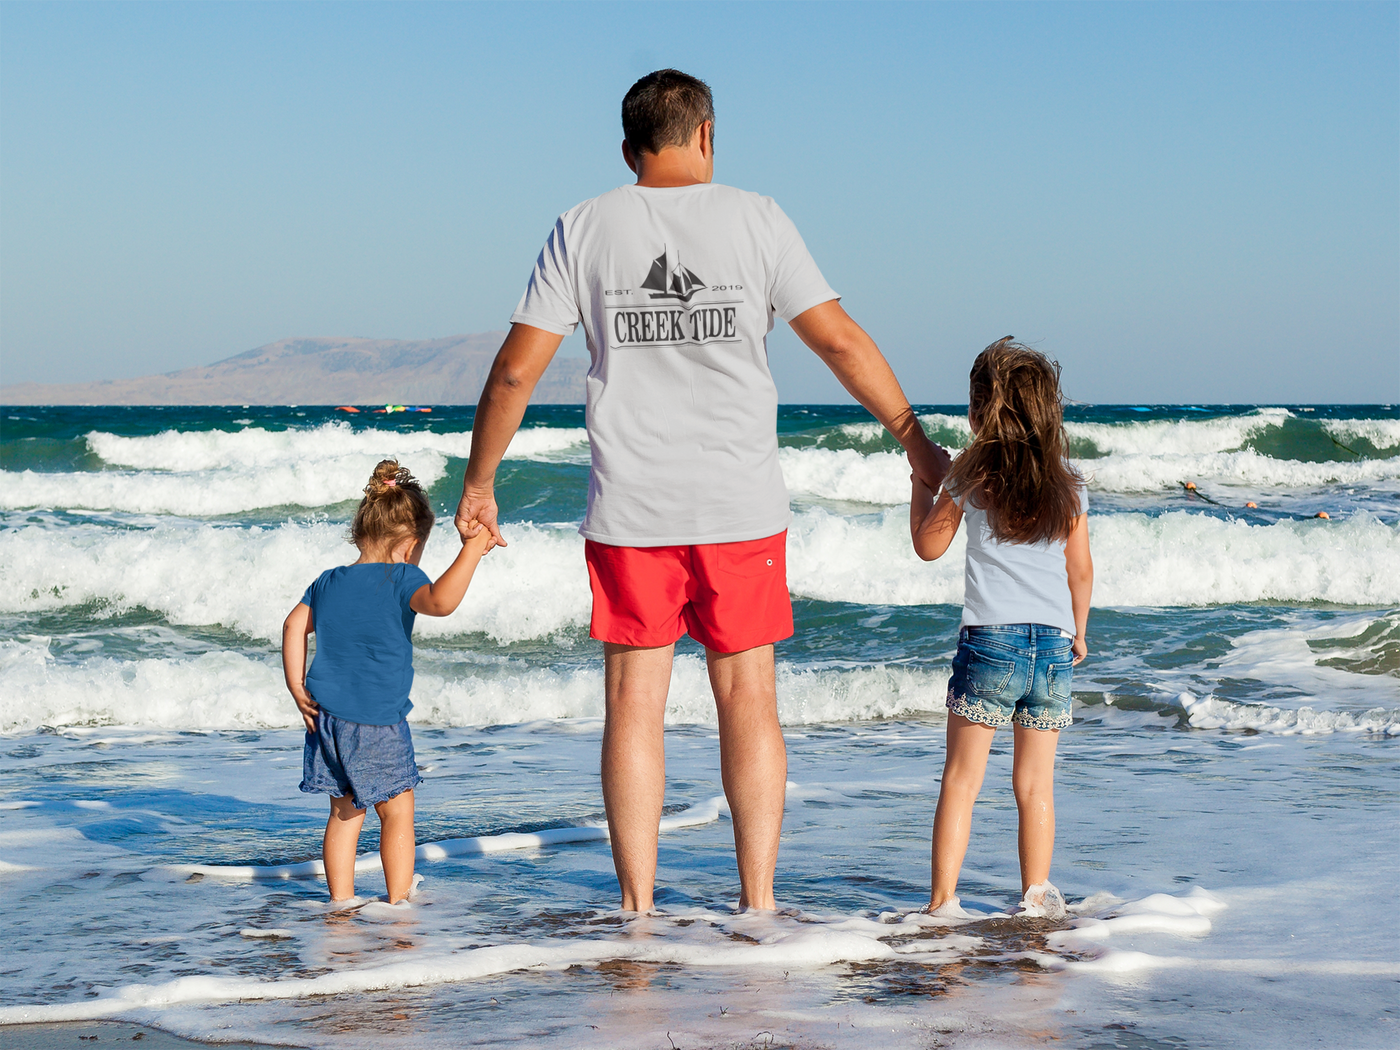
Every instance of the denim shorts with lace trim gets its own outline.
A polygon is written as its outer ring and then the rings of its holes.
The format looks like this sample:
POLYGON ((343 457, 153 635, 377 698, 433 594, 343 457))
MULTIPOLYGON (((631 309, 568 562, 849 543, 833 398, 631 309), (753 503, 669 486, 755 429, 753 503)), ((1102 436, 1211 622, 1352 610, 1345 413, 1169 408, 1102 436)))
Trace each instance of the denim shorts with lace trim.
POLYGON ((1071 725, 1071 689, 1073 670, 1072 638, 1059 628, 1036 624, 962 627, 949 681, 946 704, 949 711, 969 720, 995 728, 1013 723, 1038 730, 1057 730, 1071 725))

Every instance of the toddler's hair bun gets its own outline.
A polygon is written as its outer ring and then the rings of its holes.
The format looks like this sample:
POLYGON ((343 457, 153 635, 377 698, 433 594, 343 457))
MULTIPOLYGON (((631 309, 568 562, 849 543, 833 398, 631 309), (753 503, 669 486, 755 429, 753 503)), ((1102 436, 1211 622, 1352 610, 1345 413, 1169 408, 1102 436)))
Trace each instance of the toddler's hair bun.
POLYGON ((364 489, 364 495, 351 526, 351 541, 362 548, 365 543, 376 544, 410 535, 425 541, 434 525, 434 514, 419 481, 395 459, 386 459, 379 462, 364 489))
POLYGON ((363 492, 371 499, 376 499, 404 485, 418 486, 418 482, 407 468, 401 467, 396 459, 384 459, 377 465, 363 492))

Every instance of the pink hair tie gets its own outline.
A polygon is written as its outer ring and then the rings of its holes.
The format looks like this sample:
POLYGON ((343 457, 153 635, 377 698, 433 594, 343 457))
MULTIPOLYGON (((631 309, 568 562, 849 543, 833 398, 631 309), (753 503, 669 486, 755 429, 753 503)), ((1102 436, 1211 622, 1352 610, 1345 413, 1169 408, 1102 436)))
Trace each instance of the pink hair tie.
POLYGON ((391 478, 389 479, 385 479, 383 483, 387 486, 393 487, 397 485, 397 478, 391 478))

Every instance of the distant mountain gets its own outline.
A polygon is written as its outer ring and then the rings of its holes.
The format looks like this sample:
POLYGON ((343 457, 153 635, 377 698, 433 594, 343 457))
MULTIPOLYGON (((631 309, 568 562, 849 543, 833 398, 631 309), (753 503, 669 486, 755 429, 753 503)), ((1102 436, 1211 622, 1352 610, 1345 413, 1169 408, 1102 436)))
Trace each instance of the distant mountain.
MULTIPOLYGON (((115 405, 238 404, 476 404, 504 332, 490 332, 423 341, 378 340, 359 338, 288 338, 208 365, 140 378, 79 384, 17 384, 0 387, 0 405, 68 404, 115 405)), ((539 382, 532 400, 536 403, 584 403, 587 360, 557 357, 539 382)))

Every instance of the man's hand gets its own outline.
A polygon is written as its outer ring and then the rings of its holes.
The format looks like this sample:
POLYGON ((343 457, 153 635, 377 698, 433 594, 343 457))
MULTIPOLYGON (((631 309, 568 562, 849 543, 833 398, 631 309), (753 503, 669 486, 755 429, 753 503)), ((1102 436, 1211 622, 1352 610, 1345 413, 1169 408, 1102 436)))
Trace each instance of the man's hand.
POLYGON ((492 540, 491 546, 508 546, 501 534, 498 525, 498 507, 492 491, 483 492, 466 489, 461 497, 454 519, 454 524, 464 542, 474 537, 484 528, 491 534, 492 540))
POLYGON ((292 692, 293 698, 302 717, 308 733, 315 733, 317 729, 317 718, 320 708, 308 692, 303 688, 292 692))

